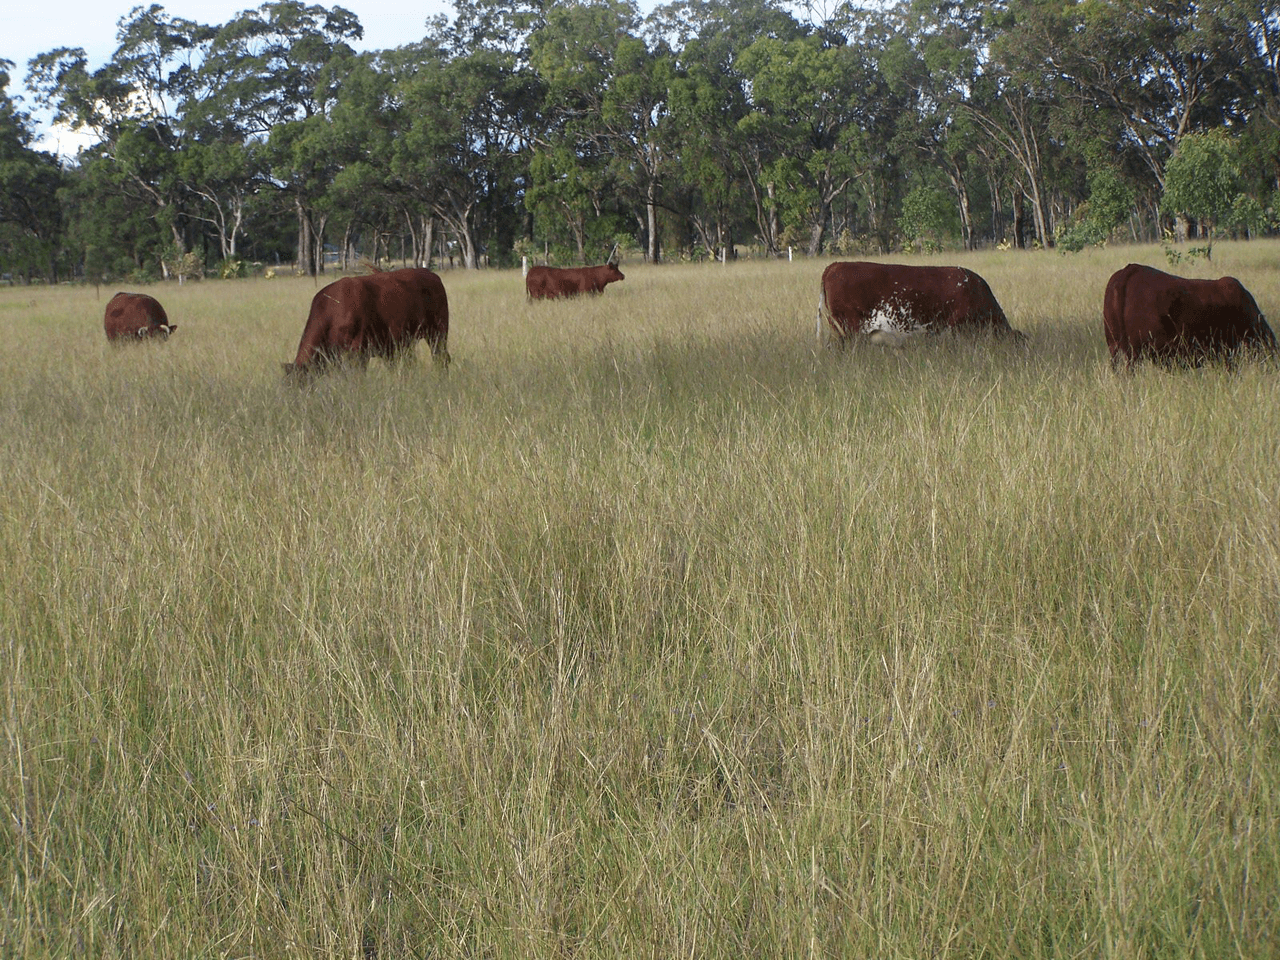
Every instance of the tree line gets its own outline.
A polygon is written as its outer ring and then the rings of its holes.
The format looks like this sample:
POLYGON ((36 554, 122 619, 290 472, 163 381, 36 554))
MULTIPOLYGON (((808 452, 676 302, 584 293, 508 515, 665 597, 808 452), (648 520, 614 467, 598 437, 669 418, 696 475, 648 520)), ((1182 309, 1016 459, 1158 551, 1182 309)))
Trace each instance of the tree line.
POLYGON ((1270 0, 902 0, 869 7, 757 0, 674 0, 643 16, 632 0, 455 0, 453 13, 426 20, 421 38, 394 49, 357 53, 362 26, 345 8, 273 0, 218 26, 172 16, 159 4, 134 8, 119 21, 115 53, 96 69, 79 48, 51 49, 26 65, 28 94, 58 122, 91 134, 94 143, 65 164, 37 147, 33 118, 9 87, 13 64, 0 60, 0 261, 5 272, 30 279, 152 277, 241 272, 246 262, 288 262, 315 274, 335 259, 397 257, 423 264, 508 265, 522 257, 562 263, 601 261, 616 244, 638 248, 648 260, 801 252, 849 255, 951 246, 1080 247, 1118 237, 1139 240, 1274 232, 1280 203, 1280 13, 1270 0))

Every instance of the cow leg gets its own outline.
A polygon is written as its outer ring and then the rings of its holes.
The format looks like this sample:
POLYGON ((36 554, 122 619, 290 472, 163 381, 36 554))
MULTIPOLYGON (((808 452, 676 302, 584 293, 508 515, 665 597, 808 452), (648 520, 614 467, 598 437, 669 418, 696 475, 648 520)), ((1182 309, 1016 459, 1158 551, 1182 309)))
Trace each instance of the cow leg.
POLYGON ((446 370, 451 362, 451 358, 447 348, 447 335, 437 335, 429 338, 428 343, 433 356, 433 360, 437 365, 446 370))

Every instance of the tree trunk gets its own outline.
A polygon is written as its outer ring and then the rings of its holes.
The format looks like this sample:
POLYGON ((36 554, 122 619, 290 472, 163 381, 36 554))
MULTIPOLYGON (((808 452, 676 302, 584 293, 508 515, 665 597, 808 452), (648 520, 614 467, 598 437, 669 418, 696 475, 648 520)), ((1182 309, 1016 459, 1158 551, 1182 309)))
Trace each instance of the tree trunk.
POLYGON ((965 250, 971 251, 976 249, 975 234, 972 218, 966 180, 958 166, 953 165, 949 176, 956 194, 961 221, 963 245, 965 250))
POLYGON ((1034 179, 1031 183, 1031 193, 1030 198, 1032 207, 1033 221, 1038 242, 1043 249, 1049 249, 1051 245, 1051 236, 1048 223, 1048 217, 1045 209, 1043 196, 1038 183, 1034 179))
POLYGON ((809 242, 807 252, 809 257, 817 257, 821 251, 822 244, 826 229, 826 219, 825 215, 819 215, 811 225, 809 242))
POLYGON ((465 269, 478 269, 478 263, 476 246, 469 224, 465 222, 453 224, 456 241, 458 241, 460 258, 465 269))
POLYGON ((314 274, 318 275, 324 273, 324 244, 325 228, 327 221, 327 216, 319 216, 313 226, 313 235, 315 251, 314 256, 315 269, 314 274))
POLYGON ((1015 184, 1012 197, 1013 205, 1013 244, 1016 249, 1025 249, 1024 231, 1026 226, 1025 221, 1024 198, 1021 188, 1015 184))
POLYGON ((296 259, 298 272, 307 275, 315 275, 314 263, 312 257, 314 247, 310 220, 305 211, 300 199, 294 199, 298 222, 297 250, 296 259))
POLYGON ((424 216, 420 217, 419 244, 415 249, 415 261, 417 266, 425 268, 431 268, 433 243, 435 232, 435 221, 433 217, 424 216))
POLYGON ((648 261, 655 264, 659 262, 661 253, 658 234, 656 185, 651 180, 646 200, 646 212, 648 232, 648 261))

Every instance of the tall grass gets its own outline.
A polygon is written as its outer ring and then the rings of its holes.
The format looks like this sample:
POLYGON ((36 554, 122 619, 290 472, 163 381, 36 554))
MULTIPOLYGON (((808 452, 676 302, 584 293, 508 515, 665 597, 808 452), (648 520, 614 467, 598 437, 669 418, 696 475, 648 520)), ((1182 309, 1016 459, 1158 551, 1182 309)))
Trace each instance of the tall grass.
MULTIPOLYGON (((454 367, 442 376, 427 361, 332 375, 300 390, 283 382, 315 284, 298 280, 207 283, 155 290, 180 330, 169 343, 115 350, 100 332, 105 289, 1 290, 0 686, 3 714, 0 955, 20 957, 1040 957, 1273 956, 1280 941, 1280 529, 1276 366, 1113 375, 1101 337, 1105 278, 1130 259, 1161 262, 1154 247, 1075 256, 989 253, 971 258, 1030 345, 933 341, 899 351, 815 349, 817 263, 623 267, 628 277, 595 300, 526 304, 518 273, 448 274, 454 367)), ((1234 274, 1280 319, 1280 246, 1220 244, 1198 275, 1234 274)))

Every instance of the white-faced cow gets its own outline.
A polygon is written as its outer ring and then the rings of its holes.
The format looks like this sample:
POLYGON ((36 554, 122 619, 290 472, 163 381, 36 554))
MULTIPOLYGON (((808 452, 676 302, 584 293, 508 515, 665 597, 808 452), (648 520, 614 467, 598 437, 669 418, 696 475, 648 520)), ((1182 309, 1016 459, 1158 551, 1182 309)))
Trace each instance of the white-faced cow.
POLYGON ((560 268, 537 266, 530 268, 525 278, 527 297, 532 300, 602 293, 608 283, 624 280, 625 276, 614 262, 610 261, 604 265, 575 268, 560 268))
POLYGON ((1215 280, 1182 279, 1146 265, 1130 264, 1111 276, 1104 295, 1104 332, 1114 367, 1123 361, 1127 368, 1144 358, 1168 365, 1177 363, 1196 364, 1215 359, 1229 361, 1240 348, 1252 347, 1274 352, 1277 341, 1251 294, 1235 278, 1225 277, 1215 280))
POLYGON ((176 329, 176 325, 170 324, 165 309, 155 298, 145 294, 119 292, 106 305, 104 317, 104 326, 107 339, 112 342, 119 343, 157 338, 165 341, 176 329))
POLYGON ((918 266, 864 262, 834 262, 825 269, 821 281, 817 323, 818 338, 822 338, 824 325, 842 342, 860 333, 871 335, 872 340, 896 345, 916 333, 951 331, 986 331, 1023 337, 1012 328, 985 280, 970 270, 959 267, 918 266))
POLYGON ((335 361, 350 360, 362 366, 373 356, 392 359, 421 339, 426 340, 436 361, 446 366, 450 359, 447 349, 449 310, 444 285, 432 270, 411 268, 343 278, 325 286, 314 296, 294 362, 283 365, 288 373, 320 369, 335 361))

